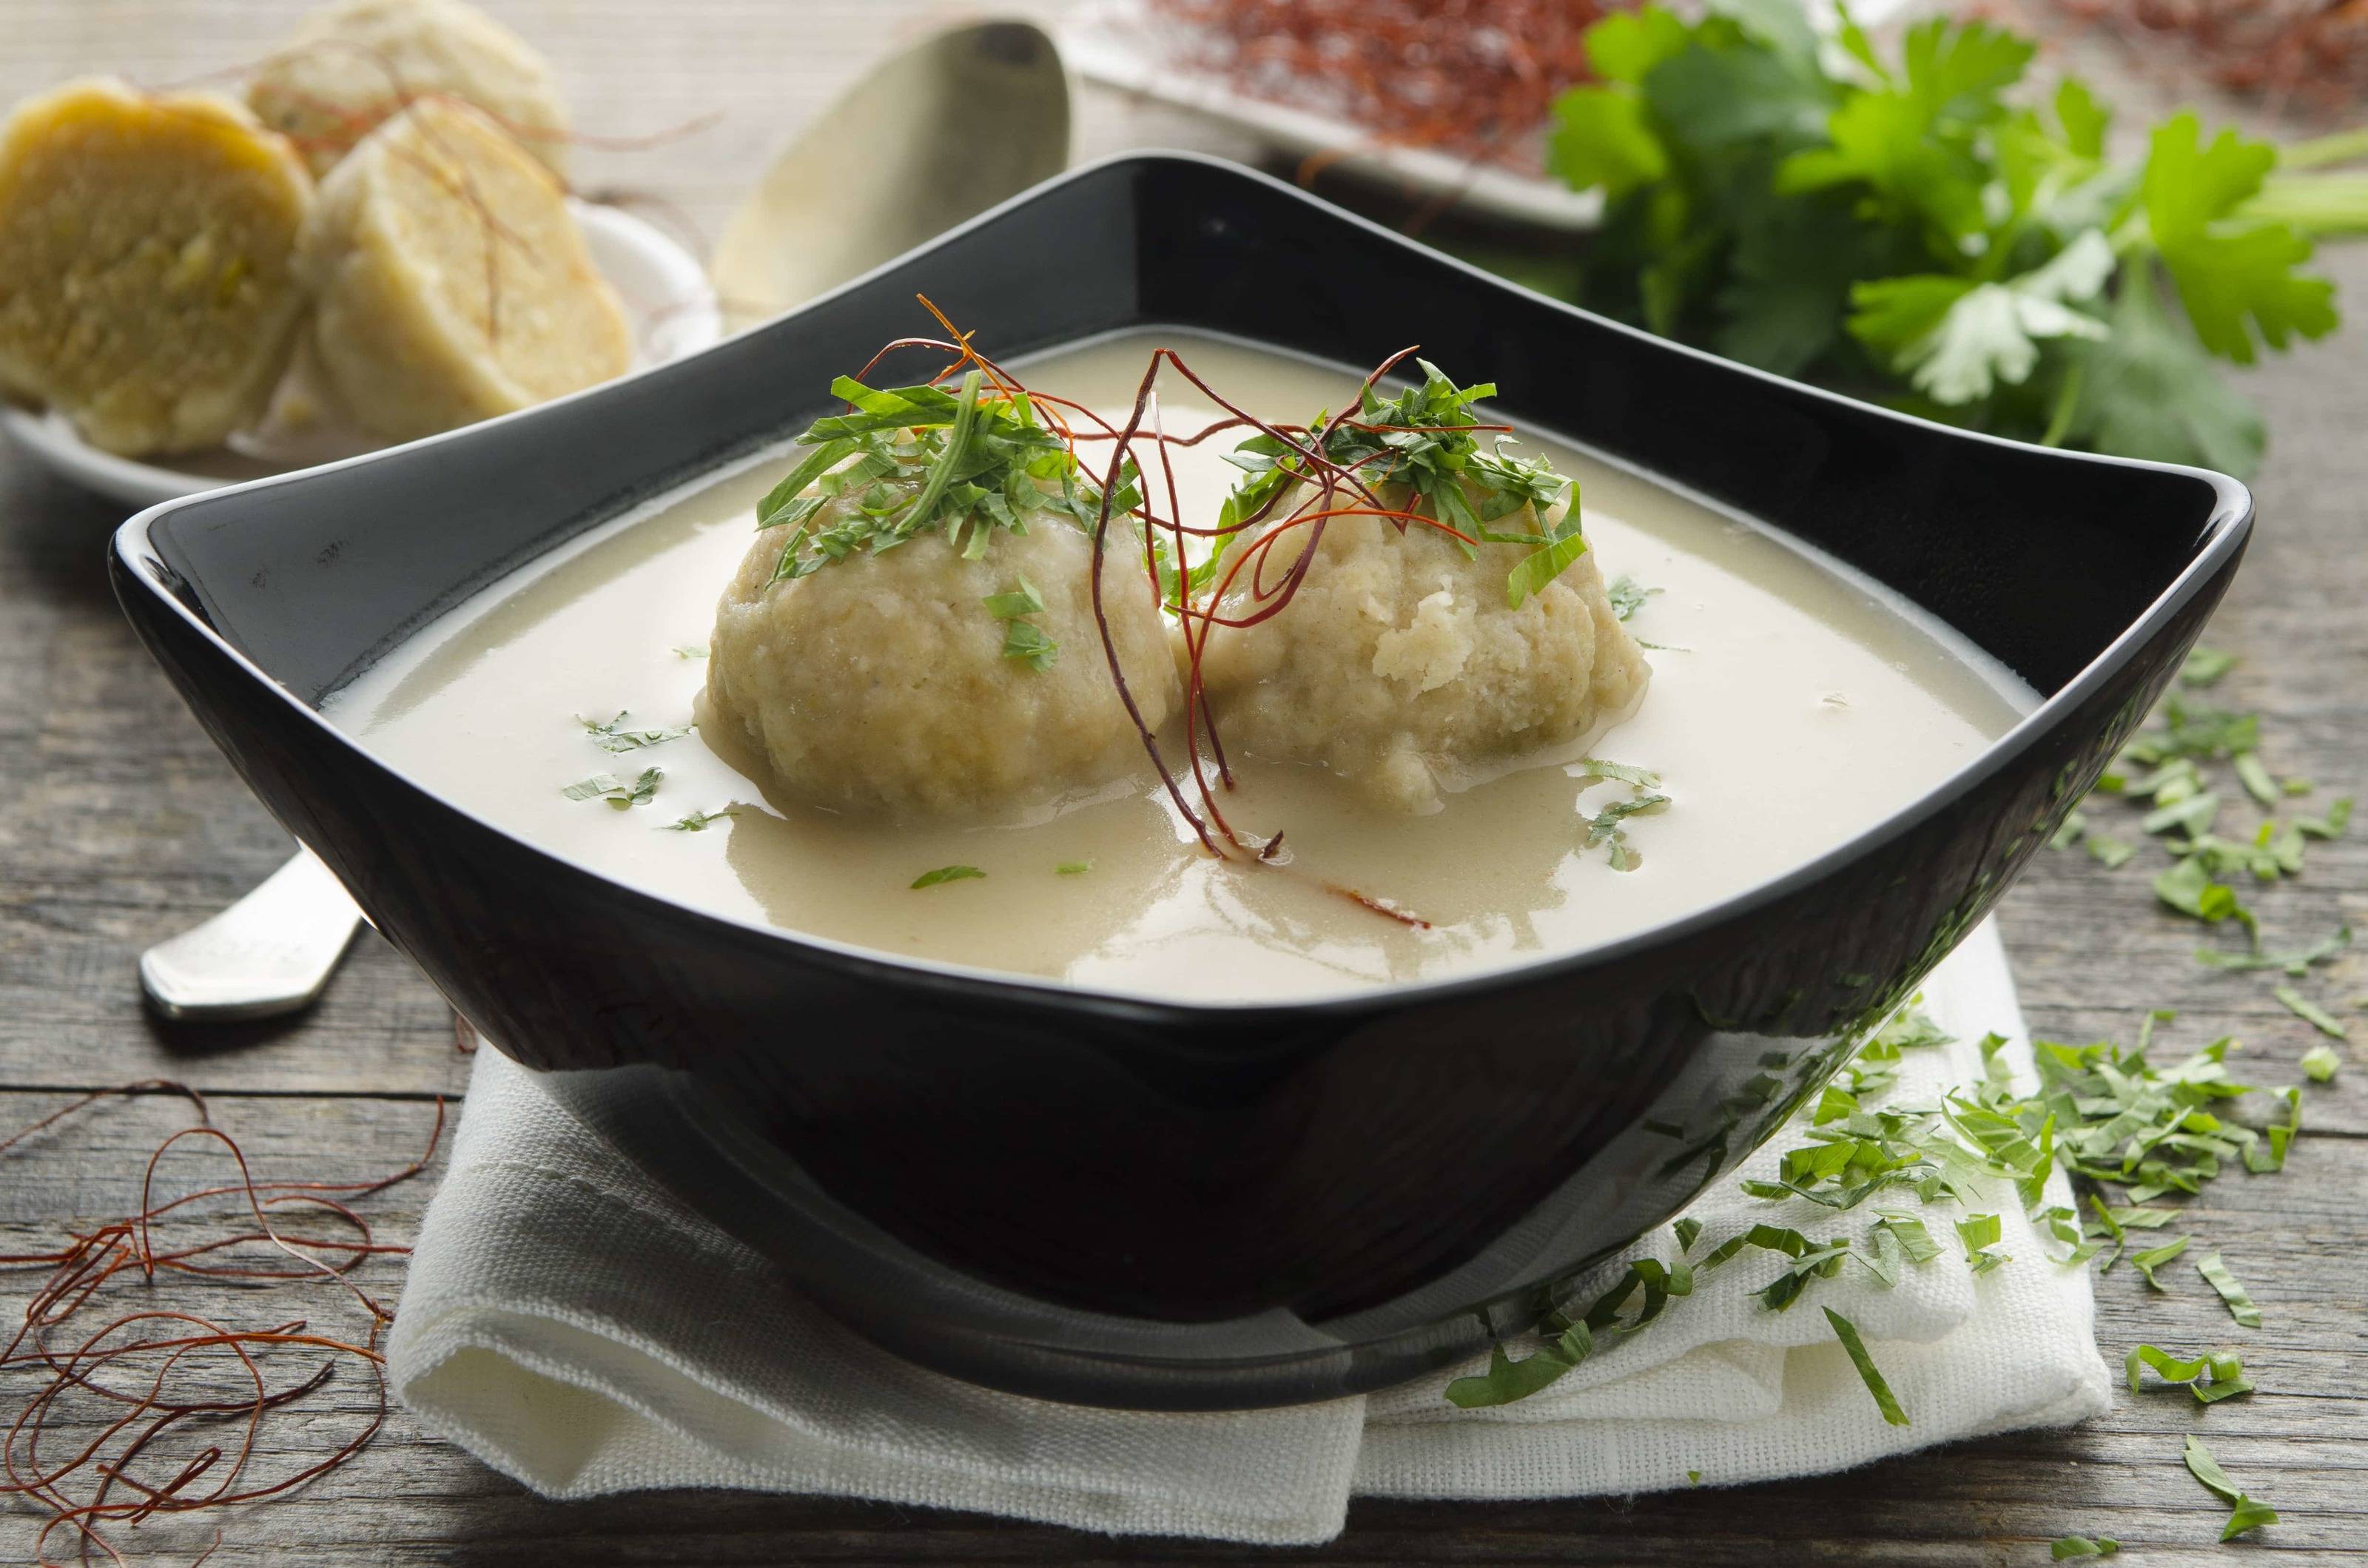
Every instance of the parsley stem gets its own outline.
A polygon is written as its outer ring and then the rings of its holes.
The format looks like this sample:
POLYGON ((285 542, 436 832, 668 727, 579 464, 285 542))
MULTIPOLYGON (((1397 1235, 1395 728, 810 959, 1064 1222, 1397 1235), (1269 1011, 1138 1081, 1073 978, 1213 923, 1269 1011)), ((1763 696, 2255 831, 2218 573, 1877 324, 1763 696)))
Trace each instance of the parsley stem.
POLYGON ((951 484, 977 421, 979 395, 984 373, 974 368, 963 377, 959 394, 960 403, 939 460, 906 513, 900 531, 908 532, 927 520, 951 484))

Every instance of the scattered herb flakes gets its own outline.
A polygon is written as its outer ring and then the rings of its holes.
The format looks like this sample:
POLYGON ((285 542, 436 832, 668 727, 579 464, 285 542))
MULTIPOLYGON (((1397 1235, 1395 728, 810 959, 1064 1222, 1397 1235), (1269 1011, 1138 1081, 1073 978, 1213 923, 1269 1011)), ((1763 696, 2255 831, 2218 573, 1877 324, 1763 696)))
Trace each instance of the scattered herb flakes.
POLYGON ((962 880, 984 879, 986 873, 977 868, 965 865, 952 865, 924 872, 909 885, 915 891, 962 880))
POLYGON ((2347 949, 2352 941, 2352 930, 2346 923, 2332 935, 2311 947, 2282 952, 2260 951, 2231 952, 2219 949, 2200 949, 2195 951, 2196 961, 2208 967, 2235 971, 2281 970, 2296 978, 2304 977, 2312 965, 2330 960, 2347 949))
POLYGON ((2192 1434, 2185 1437, 2183 1457, 2187 1468, 2195 1478, 2217 1497, 2231 1505, 2231 1513, 2219 1539, 2224 1543, 2243 1532, 2278 1520, 2274 1509, 2254 1502, 2229 1479, 2201 1438, 2192 1434))
POLYGON ((2110 1537, 2091 1538, 2073 1535, 2055 1539, 2050 1545, 2051 1560, 2057 1562, 2076 1559, 2110 1557, 2118 1554, 2120 1548, 2118 1540, 2110 1537))
POLYGON ((1689 1216, 1681 1216, 1673 1222, 1672 1230, 1681 1253, 1690 1253, 1703 1229, 1702 1221, 1689 1216))
POLYGON ((2333 799, 2325 814, 2318 818, 2297 818, 2294 826, 2305 835, 2324 840, 2339 838, 2345 831, 2353 811, 2353 799, 2348 795, 2333 799))
POLYGON ((1702 1472, 1698 1470, 1690 1469, 1684 1472, 1691 1486, 1700 1486, 1702 1477, 1702 1472))
POLYGON ((1009 619, 1027 615, 1042 613, 1046 607, 1041 596, 1025 574, 1019 574, 1016 588, 987 596, 983 602, 992 619, 1009 619))
POLYGON ((2144 1370, 2152 1369, 2164 1387, 2186 1387, 2199 1403, 2210 1404, 2226 1398, 2255 1392, 2255 1385, 2246 1377, 2240 1358, 2233 1352, 2213 1351, 2184 1360, 2157 1346, 2144 1343, 2134 1346, 2125 1358, 2125 1381, 2132 1393, 2145 1392, 2144 1370))
POLYGON ((687 724, 678 727, 628 729, 622 723, 629 715, 621 710, 612 719, 604 722, 586 719, 579 715, 576 720, 599 749, 613 754, 620 754, 662 744, 689 734, 693 726, 687 724))
POLYGON ((2349 1040, 2348 1028, 2340 1020, 2289 985, 2280 984, 2273 989, 2272 996, 2291 1012, 2330 1038, 2349 1040))
POLYGON ((1911 1423, 1874 1363, 1854 1324, 1827 1306, 1822 1310, 1886 1423, 1892 1426, 1906 1426, 1911 1423))
POLYGON ((2236 754, 2232 760, 2232 767, 2247 793, 2266 809, 2274 809, 2283 801, 2283 791, 2255 751, 2246 751, 2236 754))
POLYGON ((1644 790, 1656 790, 1662 782, 1656 773, 1643 767, 1588 756, 1570 766, 1566 770, 1577 778, 1623 782, 1644 790))
POLYGON ((2156 1291, 2168 1291, 2169 1288, 2160 1281, 2153 1270, 2182 1255, 2192 1241, 2192 1234, 2184 1234, 2160 1246, 2131 1255, 2131 1263, 2156 1291))
POLYGON ((2227 1267, 2219 1253, 2214 1252, 2197 1262, 2198 1270, 2222 1298, 2233 1318, 2242 1326, 2260 1328, 2262 1320, 2259 1310, 2242 1285, 2227 1267))
POLYGON ((2212 880, 2201 857, 2191 854, 2154 879, 2154 890, 2159 901, 2173 909, 2207 923, 2217 924, 2243 912, 2233 888, 2212 880))
POLYGON ((735 816, 738 809, 729 807, 714 812, 694 811, 671 824, 665 824, 663 831, 689 832, 702 831, 715 822, 735 816))
POLYGON ((1642 860, 1628 843, 1624 824, 1629 817, 1657 813, 1671 804, 1669 796, 1639 787, 1628 800, 1611 802, 1591 817, 1582 814, 1580 820, 1585 825, 1583 847, 1605 846, 1610 864, 1617 870, 1633 870, 1642 860))
POLYGON ((2223 1544, 2238 1535, 2260 1527, 2278 1522, 2279 1516, 2273 1508, 2240 1495, 2235 1505, 2219 1538, 2223 1544))
POLYGON ((2340 1059, 2333 1048, 2320 1043, 2305 1051, 2300 1061, 2301 1070, 2312 1082, 2325 1084, 2333 1079, 2340 1064, 2340 1059))
POLYGON ((1006 634, 1002 653, 1003 657, 1024 662, 1040 674, 1053 665, 1057 657, 1059 645, 1032 622, 1016 619, 1006 621, 1006 634))
POLYGON ((1664 590, 1656 587, 1649 588, 1641 586, 1633 575, 1623 574, 1615 579, 1607 588, 1607 597, 1616 618, 1622 622, 1628 621, 1643 608, 1649 597, 1661 594, 1664 590))
POLYGON ((2198 643, 2187 653, 2180 674, 2180 682, 2189 687, 2203 688, 2214 686, 2240 662, 2234 653, 2198 643))
POLYGON ((577 801, 598 799, 620 811, 644 804, 654 798, 664 776, 662 769, 653 767, 644 770, 628 786, 612 774, 602 772, 562 790, 565 798, 577 801))
POLYGON ((705 645, 675 645, 671 651, 677 656, 686 660, 697 660, 710 657, 710 648, 705 645))
POLYGON ((2123 840, 2092 830, 2085 835, 2085 847, 2091 857, 2109 869, 2118 869, 2134 858, 2136 852, 2135 846, 2123 840))
POLYGON ((2089 826, 2087 814, 2077 808, 2068 812, 2048 842, 2048 847, 2054 849, 2067 849, 2079 843, 2089 826))
POLYGON ((1997 1212, 1973 1214, 1956 1223, 1956 1229, 1974 1273, 1978 1276, 2009 1260, 2009 1256, 1989 1250, 2001 1240, 2003 1230, 2001 1217, 1997 1212))
POLYGON ((1087 874, 1092 869, 1091 862, 1084 860, 1076 860, 1059 863, 1055 869, 1056 874, 1064 876, 1076 876, 1087 874))

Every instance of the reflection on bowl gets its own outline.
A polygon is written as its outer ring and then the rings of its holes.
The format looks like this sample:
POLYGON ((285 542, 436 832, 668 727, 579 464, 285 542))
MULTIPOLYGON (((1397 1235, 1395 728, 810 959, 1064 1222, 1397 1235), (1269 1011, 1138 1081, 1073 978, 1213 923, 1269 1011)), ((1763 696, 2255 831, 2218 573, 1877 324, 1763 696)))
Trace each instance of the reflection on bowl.
POLYGON ((1402 1380, 1521 1324, 1566 1277, 1673 1212, 1777 1126, 1849 1049, 1845 1037, 1900 998, 1983 915, 2138 722, 2227 585, 2249 528, 2249 496, 2219 475, 2004 444, 1901 417, 1727 364, 1527 294, 1259 176, 1200 158, 1124 157, 1064 176, 786 318, 693 358, 548 406, 324 471, 160 507, 124 525, 112 559, 125 606, 168 673, 269 807, 339 872, 378 925, 496 1042, 857 1328, 928 1364, 1022 1392, 1108 1403, 1204 1408, 1315 1399, 1402 1380), (697 912, 520 841, 381 763, 319 718, 317 704, 413 630, 507 571, 734 454, 779 439, 818 411, 826 377, 904 329, 916 290, 1014 355, 1144 324, 1200 328, 1357 364, 1418 339, 1440 363, 1488 367, 1511 417, 1554 430, 1816 546, 1951 625, 2044 696, 2038 710, 1933 790, 1810 863, 1705 910, 1602 946, 1479 976, 1298 1003, 1221 1006, 1128 997, 883 955, 697 912))

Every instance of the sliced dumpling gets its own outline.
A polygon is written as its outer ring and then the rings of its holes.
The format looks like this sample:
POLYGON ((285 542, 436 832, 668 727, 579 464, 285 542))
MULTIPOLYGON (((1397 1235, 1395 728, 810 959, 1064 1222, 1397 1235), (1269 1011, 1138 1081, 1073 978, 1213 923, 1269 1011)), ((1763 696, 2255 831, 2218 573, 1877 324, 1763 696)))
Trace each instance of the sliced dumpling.
POLYGON ((313 198, 311 180, 287 143, 233 102, 210 95, 145 96, 115 80, 80 80, 23 102, 0 129, 0 390, 60 410, 92 445, 130 455, 186 451, 214 445, 260 414, 287 359, 305 302, 294 265, 298 236, 313 198))
POLYGON ((288 45, 269 58, 250 78, 247 101, 266 123, 292 138, 317 174, 324 174, 377 125, 418 98, 441 96, 475 105, 555 172, 564 171, 570 120, 552 73, 542 57, 497 20, 461 0, 338 0, 302 17, 288 45))
POLYGON ((540 403, 623 373, 632 358, 631 331, 615 292, 597 270, 556 181, 512 139, 476 109, 428 98, 385 121, 330 173, 302 242, 302 267, 318 300, 313 342, 321 369, 346 413, 362 428, 393 439, 415 437, 540 403))

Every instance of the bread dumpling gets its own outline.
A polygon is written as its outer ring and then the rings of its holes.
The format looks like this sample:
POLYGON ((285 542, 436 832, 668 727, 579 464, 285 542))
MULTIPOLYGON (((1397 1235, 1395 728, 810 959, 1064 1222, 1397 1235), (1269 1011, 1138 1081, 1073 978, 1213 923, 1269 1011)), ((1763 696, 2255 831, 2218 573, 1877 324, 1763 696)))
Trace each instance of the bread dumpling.
POLYGON ((300 266, 317 300, 313 347, 331 389, 347 415, 364 430, 394 439, 412 438, 531 405, 619 375, 631 366, 632 336, 621 305, 592 261, 578 226, 552 176, 502 130, 474 109, 446 100, 426 98, 381 124, 329 174, 303 237, 300 266))
POLYGON ((22 103, 0 128, 0 391, 56 408, 96 447, 128 455, 173 453, 211 447, 260 415, 287 360, 305 301, 294 264, 299 233, 313 199, 312 183, 291 149, 234 102, 211 95, 146 96, 116 80, 74 81, 22 103))
POLYGON ((248 82, 248 103, 265 123, 293 139, 316 175, 324 174, 381 121, 420 97, 438 96, 472 103, 556 173, 564 169, 570 119, 544 59, 510 30, 464 0, 338 0, 303 17, 289 44, 260 66, 248 82))
MULTIPOLYGON (((1091 606, 1091 540, 1073 520, 1043 510, 1022 517, 1027 531, 996 530, 984 554, 969 557, 941 532, 925 532, 885 551, 855 552, 793 580, 775 581, 784 529, 762 531, 722 597, 710 649, 706 726, 728 725, 768 763, 777 786, 808 805, 902 818, 966 814, 1002 819, 1099 787, 1147 766, 1142 742, 1113 683, 1091 606), (1026 585, 1043 608, 1022 618, 1053 653, 1017 657, 1011 623, 986 602, 1026 585)), ((1110 633, 1144 723, 1156 730, 1178 708, 1178 683, 1163 625, 1142 565, 1140 535, 1125 547, 1113 537, 1101 576, 1110 633)), ((837 499, 813 520, 819 531, 865 497, 837 499)))
MULTIPOLYGON (((1247 628, 1213 628, 1202 659, 1202 678, 1227 750, 1272 760, 1322 764, 1378 806, 1418 814, 1440 808, 1444 794, 1531 756, 1569 748, 1633 710, 1650 677, 1645 654, 1615 615, 1592 551, 1579 557, 1515 607, 1508 606, 1507 578, 1533 546, 1482 542, 1470 556, 1458 540, 1419 522, 1404 527, 1370 516, 1330 518, 1303 583, 1281 611, 1247 628)), ((1505 533, 1550 533, 1561 524, 1564 505, 1547 510, 1543 529, 1528 506, 1492 525, 1505 533)), ((1302 547, 1304 528, 1276 543, 1269 579, 1279 577, 1302 547)))

